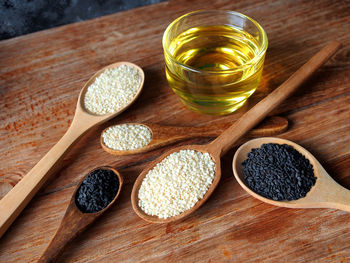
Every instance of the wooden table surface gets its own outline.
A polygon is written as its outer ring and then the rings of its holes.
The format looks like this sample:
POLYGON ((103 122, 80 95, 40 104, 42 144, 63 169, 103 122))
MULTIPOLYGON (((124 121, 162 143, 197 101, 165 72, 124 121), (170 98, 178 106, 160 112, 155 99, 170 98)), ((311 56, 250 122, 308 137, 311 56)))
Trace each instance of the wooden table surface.
MULTIPOLYGON (((123 114, 88 133, 66 158, 60 170, 27 206, 0 241, 0 262, 35 262, 53 236, 64 213, 75 186, 85 173, 97 166, 109 165, 118 169, 124 177, 126 184, 117 203, 85 232, 68 245, 58 262, 262 262, 350 262, 350 213, 331 209, 287 209, 266 204, 248 195, 234 179, 231 167, 235 147, 222 158, 222 180, 206 204, 189 217, 178 222, 163 224, 151 224, 140 219, 132 210, 130 196, 134 180, 147 164, 173 145, 141 155, 115 157, 103 151, 99 144, 99 133, 109 125, 127 122, 151 122, 172 125, 196 126, 219 123, 225 120, 233 121, 286 79, 315 53, 331 40, 336 39, 344 44, 338 53, 292 96, 272 113, 289 118, 290 126, 288 131, 279 136, 297 142, 313 153, 337 182, 350 190, 350 1, 271 1, 249 0, 235 1, 223 0, 181 1, 177 0, 144 7, 92 20, 56 28, 0 42, 0 132, 0 168, 1 196, 22 178, 61 137, 70 125, 79 91, 92 74, 104 66, 117 61, 130 61, 142 66, 146 75, 144 90, 137 102, 123 114), (259 89, 242 109, 231 115, 222 117, 199 115, 186 109, 168 87, 165 77, 161 40, 163 31, 172 20, 187 12, 200 9, 227 9, 241 12, 258 20, 267 31, 269 43, 262 81, 259 89)), ((179 144, 208 143, 212 138, 196 138, 179 144)))

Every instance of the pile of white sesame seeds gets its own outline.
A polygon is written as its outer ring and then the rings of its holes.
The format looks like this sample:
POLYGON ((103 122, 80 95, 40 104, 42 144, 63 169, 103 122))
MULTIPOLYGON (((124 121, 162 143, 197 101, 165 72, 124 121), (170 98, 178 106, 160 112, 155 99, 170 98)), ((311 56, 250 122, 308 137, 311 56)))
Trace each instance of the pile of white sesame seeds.
POLYGON ((88 88, 84 98, 84 105, 87 110, 97 115, 102 115, 115 112, 121 109, 134 99, 135 96, 140 88, 141 76, 137 68, 125 65, 122 65, 116 68, 107 69, 95 79, 95 80, 88 88))
POLYGON ((146 126, 137 124, 124 124, 112 126, 105 130, 102 135, 103 141, 106 146, 111 149, 116 150, 133 150, 141 148, 149 144, 152 138, 152 134, 150 130, 146 126))
POLYGON ((159 163, 151 170, 147 174, 143 180, 138 193, 139 202, 139 206, 146 214, 156 216, 160 218, 166 218, 175 216, 191 208, 205 195, 213 181, 215 173, 215 164, 208 153, 204 153, 193 150, 181 150, 181 151, 173 153, 168 156, 159 163))

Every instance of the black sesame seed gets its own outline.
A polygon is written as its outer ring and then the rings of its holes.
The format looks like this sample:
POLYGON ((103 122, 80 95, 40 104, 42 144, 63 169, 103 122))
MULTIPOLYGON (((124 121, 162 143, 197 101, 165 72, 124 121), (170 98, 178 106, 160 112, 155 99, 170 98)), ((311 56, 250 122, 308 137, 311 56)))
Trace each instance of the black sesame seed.
POLYGON ((316 181, 311 163, 301 154, 291 146, 286 144, 278 144, 270 143, 268 144, 263 144, 260 148, 252 149, 247 155, 248 158, 242 163, 243 172, 245 176, 244 178, 248 186, 255 192, 267 198, 278 201, 279 200, 296 200, 306 196, 316 181))
POLYGON ((78 208, 84 213, 95 213, 107 207, 109 203, 113 200, 117 193, 119 188, 119 180, 116 174, 112 170, 106 169, 98 169, 91 172, 84 180, 80 186, 76 194, 75 198, 75 202, 78 208))

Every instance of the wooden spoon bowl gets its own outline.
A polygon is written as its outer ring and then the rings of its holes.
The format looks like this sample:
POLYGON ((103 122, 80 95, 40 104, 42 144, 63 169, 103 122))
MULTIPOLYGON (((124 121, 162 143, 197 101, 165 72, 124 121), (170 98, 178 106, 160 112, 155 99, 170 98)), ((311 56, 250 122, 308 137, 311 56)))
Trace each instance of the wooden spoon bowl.
POLYGON ((219 152, 211 152, 209 145, 187 145, 183 146, 177 147, 160 156, 159 158, 151 162, 141 173, 136 180, 133 187, 131 197, 132 206, 137 215, 146 221, 154 223, 165 223, 175 221, 185 217, 189 215, 200 207, 210 196, 215 189, 220 180, 221 176, 221 172, 220 157, 219 152), (198 151, 204 153, 209 153, 212 159, 215 163, 216 170, 215 171, 215 176, 212 183, 210 187, 203 197, 191 208, 176 216, 171 217, 164 219, 156 216, 152 216, 147 214, 139 207, 138 202, 138 193, 141 186, 143 180, 147 174, 156 164, 160 162, 168 156, 173 153, 181 151, 182 150, 193 150, 198 151))
POLYGON ((206 201, 216 188, 221 177, 220 159, 243 135, 266 117, 268 113, 275 108, 295 90, 302 83, 310 76, 336 52, 340 45, 337 41, 333 41, 321 50, 280 86, 271 93, 247 112, 229 128, 222 133, 219 137, 209 144, 200 146, 196 145, 183 146, 172 150, 164 154, 158 159, 150 163, 137 179, 133 187, 131 198, 133 209, 141 218, 147 221, 155 223, 162 223, 174 221, 185 217, 189 215, 201 206, 206 201), (214 180, 203 198, 198 201, 194 206, 178 215, 166 219, 162 219, 156 216, 152 216, 147 214, 139 207, 138 202, 139 201, 138 194, 141 185, 144 178, 153 167, 169 155, 180 150, 194 150, 202 152, 209 153, 215 163, 215 171, 214 180))
POLYGON ((144 83, 145 76, 143 71, 142 68, 135 64, 130 62, 124 62, 126 61, 122 62, 117 62, 106 66, 100 70, 95 73, 85 84, 80 93, 78 99, 76 111, 76 116, 78 111, 82 111, 83 112, 79 114, 88 114, 87 117, 88 119, 92 118, 94 119, 94 123, 98 120, 100 120, 104 122, 118 115, 124 111, 134 103, 139 96, 142 90, 144 83), (108 113, 103 115, 96 115, 95 113, 91 112, 85 108, 84 103, 84 98, 89 86, 95 81, 98 76, 108 69, 112 69, 120 67, 120 66, 124 65, 132 67, 138 70, 139 73, 141 77, 141 82, 138 91, 130 102, 119 110, 112 113, 108 113))
POLYGON ((117 170, 107 166, 99 167, 94 169, 81 179, 80 183, 76 187, 64 216, 56 233, 48 246, 40 258, 38 262, 53 262, 62 251, 67 243, 73 239, 80 233, 82 232, 99 217, 114 204, 118 197, 121 191, 123 184, 123 179, 117 170), (89 174, 98 169, 112 170, 118 178, 119 182, 119 188, 113 200, 109 203, 107 207, 95 213, 83 213, 77 206, 75 201, 77 192, 82 183, 89 174))
POLYGON ((293 208, 335 208, 350 212, 350 191, 336 183, 312 154, 299 145, 291 141, 283 139, 270 137, 260 138, 251 140, 239 147, 234 156, 232 165, 235 178, 244 190, 254 197, 264 202, 277 206, 293 208), (244 174, 242 170, 242 162, 247 159, 247 155, 253 148, 260 148, 262 144, 268 144, 266 143, 286 144, 290 145, 307 158, 313 166, 314 174, 317 179, 315 185, 310 190, 305 197, 291 201, 275 201, 264 197, 251 190, 244 180, 244 174))
MULTIPOLYGON (((150 123, 127 123, 130 125, 143 125, 151 131, 152 135, 152 139, 147 145, 137 149, 129 150, 116 150, 111 148, 106 145, 103 139, 103 135, 106 130, 113 126, 108 127, 102 131, 100 138, 100 142, 103 149, 110 154, 118 156, 143 153, 150 151, 173 143, 192 138, 199 137, 215 137, 221 134, 225 130, 231 126, 233 122, 218 123, 220 124, 196 127, 187 127, 169 126, 150 123)), ((288 128, 288 119, 278 116, 272 116, 264 119, 261 124, 249 131, 247 135, 249 137, 274 136, 285 132, 288 128)))
POLYGON ((29 202, 40 188, 56 171, 59 167, 65 155, 69 152, 73 145, 77 143, 84 133, 94 127, 113 118, 121 113, 126 109, 137 99, 141 92, 144 82, 144 73, 142 69, 133 63, 127 62, 118 62, 103 68, 93 75, 86 83, 82 89, 79 96, 74 117, 69 128, 62 138, 51 149, 4 197, 0 201, 0 238, 19 214, 29 202), (119 110, 115 112, 103 115, 95 115, 84 108, 84 97, 88 88, 95 80, 95 79, 107 69, 115 68, 120 66, 125 65, 133 67, 137 69, 141 76, 141 82, 138 91, 130 102, 119 110))

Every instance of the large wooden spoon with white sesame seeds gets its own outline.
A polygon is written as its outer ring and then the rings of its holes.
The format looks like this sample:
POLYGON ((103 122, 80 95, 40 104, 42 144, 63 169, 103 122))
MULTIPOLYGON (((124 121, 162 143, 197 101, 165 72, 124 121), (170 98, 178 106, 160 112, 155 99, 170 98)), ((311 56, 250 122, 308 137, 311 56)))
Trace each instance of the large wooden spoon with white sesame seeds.
POLYGON ((63 158, 78 141, 86 132, 97 125, 107 121, 123 112, 126 109, 137 99, 141 92, 144 82, 144 73, 142 69, 133 63, 127 62, 118 62, 105 67, 93 75, 87 82, 82 89, 79 96, 74 117, 70 127, 61 139, 51 149, 29 172, 22 180, 17 183, 15 187, 0 200, 0 237, 2 236, 15 219, 29 202, 40 188, 59 167, 63 158), (141 77, 141 81, 137 92, 129 103, 115 112, 103 115, 96 115, 88 111, 84 106, 84 97, 88 88, 95 80, 95 79, 107 69, 117 68, 122 65, 125 65, 133 67, 137 69, 141 77))
POLYGON ((315 55, 289 78, 281 85, 247 112, 229 128, 225 131, 216 139, 207 145, 196 145, 182 146, 171 150, 152 162, 144 169, 135 182, 131 195, 132 205, 135 212, 143 219, 150 222, 159 223, 164 223, 174 221, 185 217, 192 213, 202 205, 209 197, 213 192, 220 180, 221 174, 220 158, 231 148, 233 144, 243 136, 247 132, 262 120, 285 99, 294 91, 335 53, 340 46, 340 42, 333 41, 315 55), (191 208, 175 216, 162 219, 155 215, 153 216, 145 213, 139 206, 139 200, 138 193, 143 180, 151 169, 158 163, 171 154, 181 150, 193 150, 205 153, 209 153, 212 159, 215 163, 215 175, 211 185, 203 197, 191 208))

